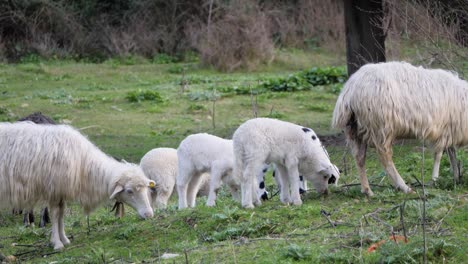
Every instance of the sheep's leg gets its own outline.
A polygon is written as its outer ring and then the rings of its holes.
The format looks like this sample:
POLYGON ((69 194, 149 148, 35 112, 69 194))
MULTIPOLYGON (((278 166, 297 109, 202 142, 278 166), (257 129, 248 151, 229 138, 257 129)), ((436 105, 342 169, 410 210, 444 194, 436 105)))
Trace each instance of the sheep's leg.
POLYGON ((49 208, 45 207, 41 210, 41 217, 39 227, 43 228, 44 227, 45 227, 47 223, 50 223, 50 221, 48 209, 49 208))
POLYGON ((196 197, 198 192, 198 188, 200 184, 201 179, 201 173, 197 173, 193 175, 188 187, 187 194, 187 196, 188 206, 193 208, 196 204, 196 197))
POLYGON ((193 178, 193 173, 194 172, 179 168, 179 171, 176 179, 176 183, 179 202, 179 209, 187 208, 187 191, 188 185, 191 180, 192 176, 193 178))
POLYGON ((300 196, 299 187, 300 177, 299 179, 298 162, 295 158, 294 160, 290 159, 286 161, 287 163, 287 167, 289 182, 290 194, 290 198, 293 205, 302 205, 302 201, 300 196))
POLYGON ((365 164, 366 158, 367 144, 359 140, 352 139, 348 141, 352 144, 352 153, 353 153, 360 178, 361 186, 361 192, 367 195, 368 196, 373 196, 373 193, 370 187, 366 173, 365 164))
POLYGON ((157 208, 161 209, 165 209, 167 206, 168 201, 170 198, 171 193, 164 190, 157 190, 157 193, 156 198, 154 202, 155 202, 157 208))
POLYGON ((26 226, 34 226, 35 219, 34 218, 34 212, 31 208, 31 210, 26 210, 23 215, 23 224, 26 226))
POLYGON ((55 250, 59 250, 64 248, 64 246, 60 238, 59 224, 60 218, 59 216, 60 210, 59 206, 50 204, 50 206, 49 206, 52 219, 51 220, 52 225, 51 232, 51 240, 50 240, 53 245, 55 250))
POLYGON ((277 164, 276 169, 275 177, 277 177, 277 181, 280 185, 280 201, 285 204, 289 204, 291 202, 289 186, 289 181, 288 172, 284 166, 282 165, 278 165, 277 164))
POLYGON ((307 181, 302 177, 304 176, 299 176, 300 186, 300 192, 301 194, 301 188, 302 189, 302 193, 306 192, 308 189, 307 185, 307 181))
POLYGON ((252 193, 254 189, 253 186, 255 182, 256 173, 262 169, 262 162, 251 161, 246 163, 247 164, 244 169, 241 181, 242 199, 242 206, 245 208, 254 208, 253 199, 253 195, 256 195, 256 193, 252 193))
POLYGON ((213 167, 210 173, 211 175, 209 191, 208 198, 206 204, 208 206, 215 206, 215 203, 217 196, 218 191, 222 184, 222 175, 220 169, 213 166, 213 167))
POLYGON ((379 156, 381 162, 384 167, 384 168, 388 175, 391 179, 393 183, 394 187, 404 192, 404 193, 408 193, 412 192, 412 189, 406 185, 404 181, 397 171, 392 159, 392 155, 393 153, 391 145, 389 146, 382 146, 381 148, 377 148, 377 152, 379 156))
POLYGON ((461 182, 460 181, 460 176, 461 174, 459 162, 456 157, 456 149, 453 147, 448 147, 447 149, 447 153, 449 157, 450 162, 452 171, 454 175, 454 181, 457 183, 461 182))
POLYGON ((66 205, 64 201, 62 200, 59 204, 59 233, 60 239, 64 245, 66 245, 70 244, 70 241, 66 236, 64 228, 65 228, 64 224, 64 220, 66 205))
POLYGON ((432 175, 432 179, 434 182, 438 180, 439 174, 440 164, 442 155, 442 151, 440 151, 436 150, 434 154, 434 161, 432 175))
POLYGON ((259 195, 258 197, 259 188, 260 190, 259 182, 257 178, 258 177, 254 177, 253 179, 252 190, 252 195, 253 203, 255 206, 259 206, 261 205, 261 201, 259 195))

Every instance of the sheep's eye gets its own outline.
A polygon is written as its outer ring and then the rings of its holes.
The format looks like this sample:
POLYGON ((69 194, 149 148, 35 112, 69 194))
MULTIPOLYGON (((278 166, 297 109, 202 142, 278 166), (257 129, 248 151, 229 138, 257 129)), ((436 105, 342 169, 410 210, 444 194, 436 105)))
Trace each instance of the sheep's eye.
POLYGON ((128 189, 126 190, 127 194, 133 194, 134 193, 132 189, 128 189))

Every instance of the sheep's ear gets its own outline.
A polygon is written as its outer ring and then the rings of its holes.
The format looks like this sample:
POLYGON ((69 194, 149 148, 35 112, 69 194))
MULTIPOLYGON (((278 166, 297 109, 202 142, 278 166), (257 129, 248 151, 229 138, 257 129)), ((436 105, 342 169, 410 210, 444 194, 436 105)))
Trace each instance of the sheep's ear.
POLYGON ((124 190, 124 187, 121 185, 120 184, 116 185, 116 186, 113 193, 111 194, 110 199, 114 199, 114 198, 116 195, 124 190))

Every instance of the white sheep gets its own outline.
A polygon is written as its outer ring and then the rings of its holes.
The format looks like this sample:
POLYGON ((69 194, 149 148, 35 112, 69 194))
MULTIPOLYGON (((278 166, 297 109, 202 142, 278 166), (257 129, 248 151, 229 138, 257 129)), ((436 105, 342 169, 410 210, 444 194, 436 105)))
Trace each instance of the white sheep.
POLYGON ((337 101, 333 115, 332 126, 344 130, 356 161, 360 177, 362 192, 370 196, 373 195, 368 182, 365 169, 366 150, 368 145, 375 146, 382 165, 392 181, 394 186, 406 193, 413 191, 407 186, 397 171, 392 159, 392 144, 396 138, 413 138, 424 139, 433 143, 435 151, 433 178, 437 179, 441 154, 444 149, 451 146, 462 146, 468 144, 468 83, 450 72, 438 69, 426 69, 403 62, 389 62, 387 63, 369 64, 365 65, 352 75, 345 85, 337 101))
MULTIPOLYGON (((140 166, 144 172, 146 176, 156 182, 155 192, 152 193, 152 202, 155 203, 157 208, 166 208, 169 200, 174 190, 178 168, 178 161, 177 150, 172 148, 156 148, 151 150, 143 156, 140 162, 140 166)), ((201 196, 208 196, 210 174, 203 174, 199 186, 195 187, 197 193, 201 196)))
POLYGON ((281 187, 280 200, 284 203, 298 205, 302 204, 299 192, 299 176, 302 175, 307 180, 311 181, 317 192, 327 194, 328 190, 328 183, 337 183, 339 176, 339 172, 329 159, 328 154, 318 138, 312 129, 287 122, 268 118, 257 118, 245 121, 234 133, 233 138, 235 162, 234 177, 241 179, 242 199, 242 206, 246 208, 252 208, 256 205, 262 204, 255 193, 255 173, 261 169, 264 163, 275 163, 281 179, 281 187))
POLYGON ((135 209, 142 218, 148 218, 153 216, 153 211, 150 205, 149 196, 150 187, 154 187, 154 182, 147 179, 138 165, 118 162, 101 151, 75 129, 65 125, 38 125, 28 122, 0 123, 0 183, 0 207, 9 207, 31 209, 37 204, 47 203, 50 210, 52 226, 51 241, 55 249, 60 249, 70 242, 64 232, 64 213, 67 202, 78 201, 83 207, 87 215, 101 203, 109 199, 115 199, 128 204, 135 209))
POLYGON ((215 205, 217 192, 223 182, 228 186, 234 198, 238 199, 238 192, 239 184, 238 180, 232 177, 233 156, 232 141, 208 134, 203 133, 187 136, 180 144, 177 150, 178 162, 178 174, 176 179, 176 183, 179 201, 179 209, 195 206, 195 200, 198 189, 197 188, 201 179, 200 175, 204 173, 210 173, 211 177, 207 205, 211 206, 215 205))

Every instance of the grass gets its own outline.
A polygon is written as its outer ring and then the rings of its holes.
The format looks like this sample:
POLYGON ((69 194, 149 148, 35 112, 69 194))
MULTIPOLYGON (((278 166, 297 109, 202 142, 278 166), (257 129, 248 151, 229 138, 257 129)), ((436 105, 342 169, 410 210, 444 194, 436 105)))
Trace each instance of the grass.
MULTIPOLYGON (((349 263, 409 263, 422 262, 421 200, 415 195, 406 195, 395 191, 379 163, 373 148, 368 151, 367 170, 376 197, 368 199, 361 194, 354 162, 345 146, 333 144, 326 147, 331 158, 343 171, 339 187, 332 187, 329 197, 320 197, 311 190, 303 196, 304 203, 301 207, 286 206, 280 203, 277 195, 254 210, 245 210, 223 190, 215 208, 209 208, 204 205, 206 198, 199 198, 197 208, 180 211, 176 210, 176 197, 172 198, 168 209, 157 211, 153 219, 142 221, 131 208, 123 219, 116 219, 110 211, 110 201, 89 215, 90 229, 88 233, 86 218, 77 204, 72 203, 65 219, 66 231, 73 243, 63 251, 54 252, 49 245, 50 228, 22 227, 21 216, 14 216, 7 210, 0 211, 0 252, 4 255, 15 255, 18 261, 24 263, 109 263, 113 262, 180 263, 349 263), (403 232, 399 209, 403 204, 405 208, 403 215, 404 226, 409 238, 408 243, 385 242, 374 253, 368 253, 367 248, 374 243, 388 239, 392 231, 400 236, 403 232), (179 254, 175 259, 162 260, 163 253, 179 254), (324 215, 328 215, 333 227, 324 215)), ((320 135, 336 134, 330 128, 330 121, 338 89, 332 85, 296 92, 266 92, 255 96, 218 93, 220 87, 255 85, 262 79, 285 77, 294 72, 315 66, 343 65, 343 59, 322 53, 311 54, 298 51, 279 51, 275 63, 253 72, 218 73, 191 63, 171 63, 168 58, 159 58, 154 62, 113 60, 100 64, 81 63, 61 61, 0 65, 0 120, 12 121, 36 111, 40 111, 61 123, 68 123, 78 128, 106 153, 136 163, 150 149, 158 147, 177 147, 181 140, 191 133, 206 132, 229 138, 238 125, 253 116, 252 105, 254 101, 259 116, 271 116, 313 128, 320 135), (213 110, 217 127, 213 129, 213 110), (188 85, 182 92, 182 84, 188 85)), ((454 187, 445 155, 442 161, 440 180, 437 185, 427 187, 428 260, 434 263, 466 263, 463 245, 467 244, 468 213, 466 184, 454 187)), ((423 163, 425 182, 429 182, 432 160, 429 149, 422 149, 419 141, 403 141, 394 146, 395 165, 407 182, 420 193, 421 164, 423 163)), ((459 149, 458 154, 464 165, 468 163, 468 151, 459 149)), ((267 176, 267 187, 272 195, 276 191, 273 179, 267 176)))

